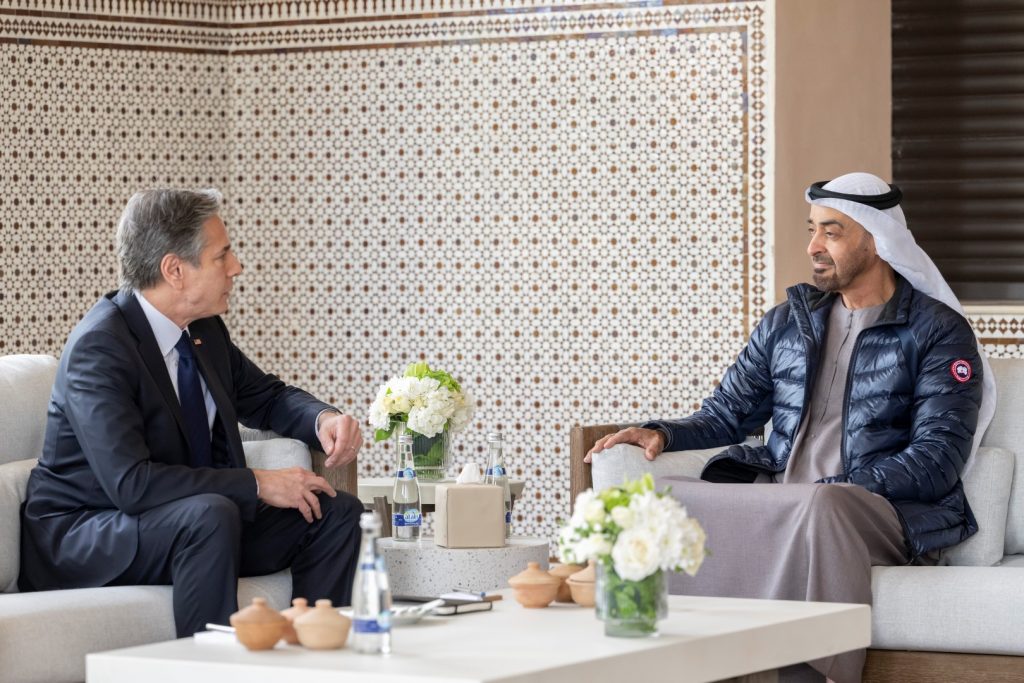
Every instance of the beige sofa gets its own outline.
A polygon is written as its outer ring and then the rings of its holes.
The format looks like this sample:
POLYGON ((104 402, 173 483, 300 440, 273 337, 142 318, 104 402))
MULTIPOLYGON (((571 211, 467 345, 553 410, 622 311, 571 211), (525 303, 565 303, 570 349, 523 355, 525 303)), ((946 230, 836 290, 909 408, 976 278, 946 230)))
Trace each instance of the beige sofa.
MULTIPOLYGON (((20 558, 20 512, 29 473, 41 451, 50 392, 57 367, 56 358, 40 355, 0 356, 0 510, 0 680, 11 683, 84 681, 85 677, 85 654, 175 638, 170 586, 127 586, 24 593, 16 592, 20 558)), ((303 443, 289 439, 271 439, 275 434, 242 429, 247 461, 250 467, 272 469, 281 467, 322 465, 323 455, 314 451, 313 455, 303 443)), ((264 596, 278 610, 288 606, 291 593, 291 575, 286 571, 271 575, 240 580, 238 594, 240 604, 248 604, 254 596, 264 596)), ((331 472, 332 484, 345 490, 354 491, 354 466, 342 472, 331 472)))
MULTIPOLYGON (((994 359, 990 362, 998 384, 999 403, 994 419, 976 456, 968 463, 963 477, 967 494, 981 529, 974 537, 944 553, 941 566, 877 567, 873 570, 873 642, 865 672, 865 681, 1024 681, 1024 419, 1020 416, 1024 400, 1024 360, 994 359)), ((619 425, 574 426, 570 441, 571 497, 592 485, 598 489, 650 471, 657 476, 674 475, 698 476, 707 458, 723 449, 666 453, 650 463, 644 459, 640 448, 622 445, 595 455, 593 467, 581 460, 596 440, 619 429, 619 425)))

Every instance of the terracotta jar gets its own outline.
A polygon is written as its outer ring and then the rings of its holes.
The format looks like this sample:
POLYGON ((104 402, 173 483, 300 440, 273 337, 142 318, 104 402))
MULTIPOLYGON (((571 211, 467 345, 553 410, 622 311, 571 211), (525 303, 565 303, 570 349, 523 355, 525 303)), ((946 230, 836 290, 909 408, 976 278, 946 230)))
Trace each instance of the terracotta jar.
POLYGON ((569 587, 566 581, 570 576, 584 569, 584 565, 568 564, 559 564, 549 570, 549 574, 559 579, 560 582, 555 601, 562 603, 569 603, 573 602, 569 587))
POLYGON ((507 581, 514 590, 514 596, 521 605, 528 608, 539 608, 546 607, 555 599, 561 580, 540 569, 538 562, 529 562, 526 570, 512 577, 507 581))
POLYGON ((281 639, 288 621, 280 613, 268 606, 265 598, 255 597, 249 606, 242 609, 230 616, 230 625, 234 627, 237 640, 250 650, 260 650, 271 649, 281 639))
POLYGON ((351 620, 338 612, 329 599, 321 599, 316 601, 315 608, 309 610, 295 619, 294 626, 299 642, 305 647, 312 649, 337 649, 343 647, 347 640, 351 624, 351 620))
POLYGON ((292 601, 292 607, 285 609, 280 613, 286 618, 287 622, 283 637, 287 643, 295 645, 300 644, 293 625, 296 618, 312 609, 308 605, 307 599, 303 598, 294 598, 292 601))
POLYGON ((593 561, 591 560, 586 568, 573 574, 566 579, 573 601, 582 606, 589 607, 594 607, 595 601, 596 569, 593 561))

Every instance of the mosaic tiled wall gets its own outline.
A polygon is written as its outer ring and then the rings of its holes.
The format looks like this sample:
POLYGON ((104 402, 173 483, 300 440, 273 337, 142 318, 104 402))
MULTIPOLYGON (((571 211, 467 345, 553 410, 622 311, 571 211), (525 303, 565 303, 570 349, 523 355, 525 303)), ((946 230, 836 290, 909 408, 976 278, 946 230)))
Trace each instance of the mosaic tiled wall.
MULTIPOLYGON (((525 500, 517 509, 515 532, 551 537, 568 510, 568 429, 575 422, 627 421, 688 412, 709 391, 771 299, 764 162, 767 154, 765 4, 761 2, 555 5, 493 0, 397 0, 385 2, 138 2, 134 0, 0 0, 0 134, 0 231, 0 324, 19 333, 0 341, 0 352, 58 352, 70 328, 101 292, 116 286, 112 226, 130 193, 148 185, 218 186, 226 193, 228 226, 245 266, 228 320, 239 344, 264 367, 363 417, 378 384, 412 360, 425 359, 456 374, 481 405, 472 426, 455 440, 459 460, 481 456, 485 430, 504 431, 514 470, 529 481, 525 500)), ((384 445, 367 445, 360 460, 364 474, 384 474, 391 458, 384 445)))

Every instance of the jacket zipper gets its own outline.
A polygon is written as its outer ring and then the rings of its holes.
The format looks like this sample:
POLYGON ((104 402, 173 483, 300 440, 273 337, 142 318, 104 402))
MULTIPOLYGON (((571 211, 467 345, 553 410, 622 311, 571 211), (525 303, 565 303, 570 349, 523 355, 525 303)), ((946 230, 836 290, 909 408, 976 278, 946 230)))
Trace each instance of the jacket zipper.
POLYGON ((846 384, 844 395, 842 422, 843 426, 841 444, 841 463, 844 475, 848 475, 849 471, 847 451, 846 446, 849 402, 856 360, 864 333, 875 328, 897 324, 895 320, 877 321, 873 324, 861 330, 856 339, 850 359, 850 364, 847 371, 846 384))

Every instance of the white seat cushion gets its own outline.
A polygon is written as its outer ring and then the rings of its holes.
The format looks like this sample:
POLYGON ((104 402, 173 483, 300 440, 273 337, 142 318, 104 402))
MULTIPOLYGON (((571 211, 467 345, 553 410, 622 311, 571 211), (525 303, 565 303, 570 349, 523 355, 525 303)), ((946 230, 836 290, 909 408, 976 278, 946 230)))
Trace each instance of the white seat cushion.
POLYGON ((1024 655, 1024 640, 1021 636, 1022 615, 1024 611, 1024 568, 1004 567, 901 566, 873 568, 872 647, 886 649, 1024 655))
MULTIPOLYGON (((26 593, 0 596, 0 659, 3 663, 3 680, 24 683, 67 683, 85 680, 85 656, 89 653, 175 639, 171 586, 119 586, 111 587, 26 593)), ((250 604, 253 596, 264 595, 273 608, 282 609, 288 605, 291 597, 291 577, 288 571, 267 576, 243 579, 239 583, 239 605, 250 604)))
MULTIPOLYGON (((1011 555, 1005 556, 999 564, 1000 567, 1008 567, 1024 569, 1024 554, 1020 555, 1011 555)), ((1024 590, 1024 586, 1023 584, 1021 590, 1024 590)))

